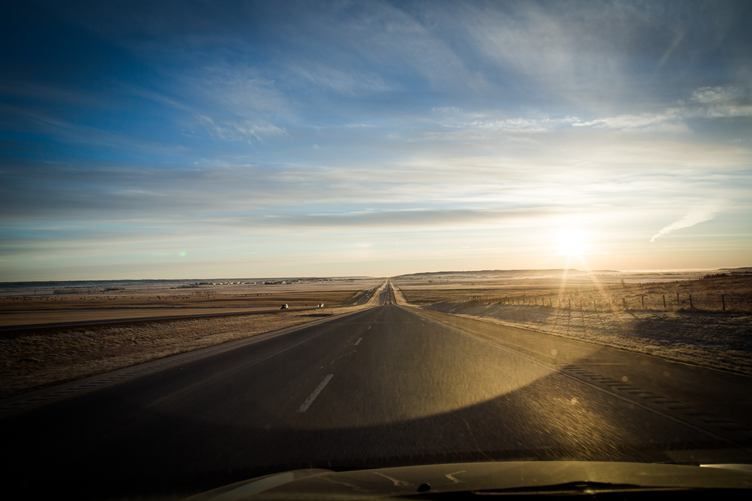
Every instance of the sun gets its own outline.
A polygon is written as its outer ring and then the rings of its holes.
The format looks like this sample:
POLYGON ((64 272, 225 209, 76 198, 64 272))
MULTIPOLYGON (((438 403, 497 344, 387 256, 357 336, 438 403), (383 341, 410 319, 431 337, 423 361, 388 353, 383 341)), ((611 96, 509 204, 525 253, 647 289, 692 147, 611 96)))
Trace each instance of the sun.
POLYGON ((573 228, 562 228, 557 231, 555 241, 557 254, 569 258, 583 258, 589 249, 589 237, 586 231, 580 228, 573 228))

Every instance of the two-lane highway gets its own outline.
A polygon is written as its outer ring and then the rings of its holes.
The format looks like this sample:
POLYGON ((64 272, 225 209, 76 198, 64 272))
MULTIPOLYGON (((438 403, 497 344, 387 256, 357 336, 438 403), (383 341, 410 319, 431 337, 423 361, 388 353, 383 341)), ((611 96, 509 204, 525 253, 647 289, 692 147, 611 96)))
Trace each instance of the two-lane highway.
POLYGON ((665 461, 749 461, 750 436, 746 397, 749 379, 667 362, 654 358, 541 334, 536 334, 395 305, 393 291, 388 286, 379 293, 379 306, 319 325, 304 327, 288 334, 194 360, 132 380, 2 419, 4 455, 11 460, 5 471, 9 483, 32 492, 72 493, 83 497, 183 494, 264 473, 309 466, 347 468, 460 460, 515 459, 591 459, 665 461), (702 391, 701 387, 717 388, 715 397, 702 391))

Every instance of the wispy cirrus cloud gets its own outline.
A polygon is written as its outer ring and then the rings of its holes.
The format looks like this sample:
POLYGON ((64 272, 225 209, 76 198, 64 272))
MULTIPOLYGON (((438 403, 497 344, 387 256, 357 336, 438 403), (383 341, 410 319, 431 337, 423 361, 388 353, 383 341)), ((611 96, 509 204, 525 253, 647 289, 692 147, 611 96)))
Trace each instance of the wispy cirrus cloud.
POLYGON ((286 130, 271 123, 246 119, 230 120, 218 120, 201 114, 195 116, 198 123, 202 126, 215 138, 227 141, 262 141, 267 138, 277 137, 286 135, 286 130))
POLYGON ((576 127, 602 127, 623 130, 653 130, 660 129, 670 131, 677 130, 686 131, 685 121, 703 119, 748 118, 752 117, 752 92, 739 86, 715 86, 697 88, 692 92, 690 97, 664 109, 652 113, 630 114, 624 114, 578 121, 571 123, 576 127))
POLYGON ((662 228, 650 238, 650 243, 654 242, 658 239, 678 230, 689 228, 704 222, 709 221, 716 217, 719 211, 718 204, 704 204, 702 206, 690 209, 685 215, 662 228))
POLYGON ((366 228, 380 227, 392 229, 396 228, 437 227, 465 227, 469 224, 489 224, 516 221, 550 215, 555 212, 553 208, 537 207, 536 208, 512 209, 503 210, 499 209, 425 209, 415 208, 399 210, 377 209, 362 211, 284 215, 270 214, 262 219, 254 219, 243 223, 277 226, 319 228, 345 228, 349 227, 366 228))
POLYGON ((522 116, 502 112, 476 111, 465 110, 455 107, 437 107, 432 110, 436 124, 449 130, 474 131, 484 131, 517 134, 534 134, 554 131, 569 128, 598 128, 638 132, 689 132, 687 122, 693 120, 709 120, 729 118, 752 118, 752 91, 738 86, 698 87, 687 97, 656 111, 635 114, 631 113, 594 117, 587 119, 575 115, 565 116, 549 116, 539 113, 532 113, 522 116))
POLYGON ((341 95, 350 96, 388 92, 395 88, 376 72, 360 72, 356 70, 339 68, 319 63, 307 62, 293 62, 286 67, 287 71, 302 84, 314 85, 341 95))

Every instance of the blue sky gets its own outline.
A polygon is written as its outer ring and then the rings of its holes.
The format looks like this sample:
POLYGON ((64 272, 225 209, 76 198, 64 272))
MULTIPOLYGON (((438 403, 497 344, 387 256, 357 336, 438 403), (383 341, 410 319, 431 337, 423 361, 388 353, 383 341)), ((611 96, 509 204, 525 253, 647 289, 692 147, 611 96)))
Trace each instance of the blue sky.
POLYGON ((746 1, 548 2, 24 2, 9 6, 0 23, 3 34, 0 90, 0 280, 395 274, 422 270, 561 267, 561 233, 578 235, 588 267, 615 269, 702 268, 752 265, 752 35, 747 26, 752 6, 746 1))

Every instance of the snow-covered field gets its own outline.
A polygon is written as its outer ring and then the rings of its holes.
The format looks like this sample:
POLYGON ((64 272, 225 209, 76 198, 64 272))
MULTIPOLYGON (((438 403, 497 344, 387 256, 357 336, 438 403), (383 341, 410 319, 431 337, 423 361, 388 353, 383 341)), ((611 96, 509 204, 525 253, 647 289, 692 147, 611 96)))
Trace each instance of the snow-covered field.
POLYGON ((507 305, 474 301, 440 302, 422 307, 429 309, 478 318, 502 324, 529 328, 549 333, 588 341, 703 366, 752 375, 752 315, 748 313, 723 313, 688 311, 663 312, 629 311, 600 312, 560 309, 538 306, 507 305))

